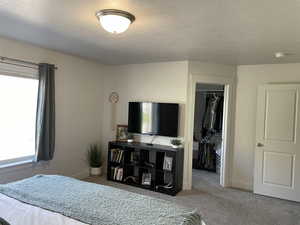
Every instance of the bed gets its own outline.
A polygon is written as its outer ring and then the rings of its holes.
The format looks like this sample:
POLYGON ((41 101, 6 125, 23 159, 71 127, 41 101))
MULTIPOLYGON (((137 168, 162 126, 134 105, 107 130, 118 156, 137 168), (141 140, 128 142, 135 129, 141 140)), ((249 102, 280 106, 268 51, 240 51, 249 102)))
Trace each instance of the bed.
POLYGON ((55 175, 37 175, 30 178, 0 186, 0 217, 7 221, 11 225, 83 225, 87 224, 100 225, 199 225, 203 225, 200 215, 194 210, 183 207, 167 201, 133 193, 107 186, 80 181, 72 178, 55 175))
POLYGON ((2 194, 0 194, 0 217, 4 218, 7 221, 12 225, 40 225, 44 224, 51 225, 86 225, 81 222, 62 215, 58 213, 52 212, 41 208, 26 204, 2 194))

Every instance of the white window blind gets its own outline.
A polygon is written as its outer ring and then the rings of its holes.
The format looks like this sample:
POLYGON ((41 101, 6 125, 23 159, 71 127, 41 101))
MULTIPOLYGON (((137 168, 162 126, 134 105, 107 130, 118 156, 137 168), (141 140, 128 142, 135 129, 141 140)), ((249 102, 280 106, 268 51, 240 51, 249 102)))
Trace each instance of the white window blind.
POLYGON ((20 77, 29 78, 38 79, 38 68, 31 68, 23 66, 13 65, 13 62, 12 64, 0 63, 0 74, 9 76, 13 76, 20 77))

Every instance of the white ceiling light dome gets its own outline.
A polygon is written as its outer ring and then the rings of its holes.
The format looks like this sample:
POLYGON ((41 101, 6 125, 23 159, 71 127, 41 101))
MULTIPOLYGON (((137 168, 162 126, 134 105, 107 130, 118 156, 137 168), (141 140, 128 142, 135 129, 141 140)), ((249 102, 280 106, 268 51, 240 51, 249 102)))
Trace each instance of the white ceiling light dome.
POLYGON ((118 34, 124 32, 129 28, 130 24, 134 22, 135 18, 135 16, 125 11, 113 9, 105 9, 97 12, 96 15, 102 27, 108 32, 118 34))
POLYGON ((275 57, 281 59, 279 58, 284 58, 288 56, 294 56, 295 54, 287 52, 276 52, 275 55, 275 57))

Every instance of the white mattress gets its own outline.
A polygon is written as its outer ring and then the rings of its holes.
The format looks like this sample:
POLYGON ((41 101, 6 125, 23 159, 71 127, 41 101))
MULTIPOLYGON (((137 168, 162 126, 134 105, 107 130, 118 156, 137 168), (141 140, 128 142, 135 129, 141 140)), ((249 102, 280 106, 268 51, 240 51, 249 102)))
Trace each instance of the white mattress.
POLYGON ((60 214, 43 209, 23 203, 14 199, 8 197, 0 193, 0 216, 12 225, 87 225, 78 221, 64 216, 60 214))

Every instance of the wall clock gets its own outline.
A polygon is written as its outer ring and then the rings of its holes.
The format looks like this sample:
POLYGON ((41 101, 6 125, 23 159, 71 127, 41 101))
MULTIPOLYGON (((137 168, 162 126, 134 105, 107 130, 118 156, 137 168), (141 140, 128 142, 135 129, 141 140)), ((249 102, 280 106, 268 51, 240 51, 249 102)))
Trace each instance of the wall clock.
POLYGON ((117 103, 119 100, 119 96, 117 92, 112 92, 109 97, 109 101, 112 103, 117 103))

